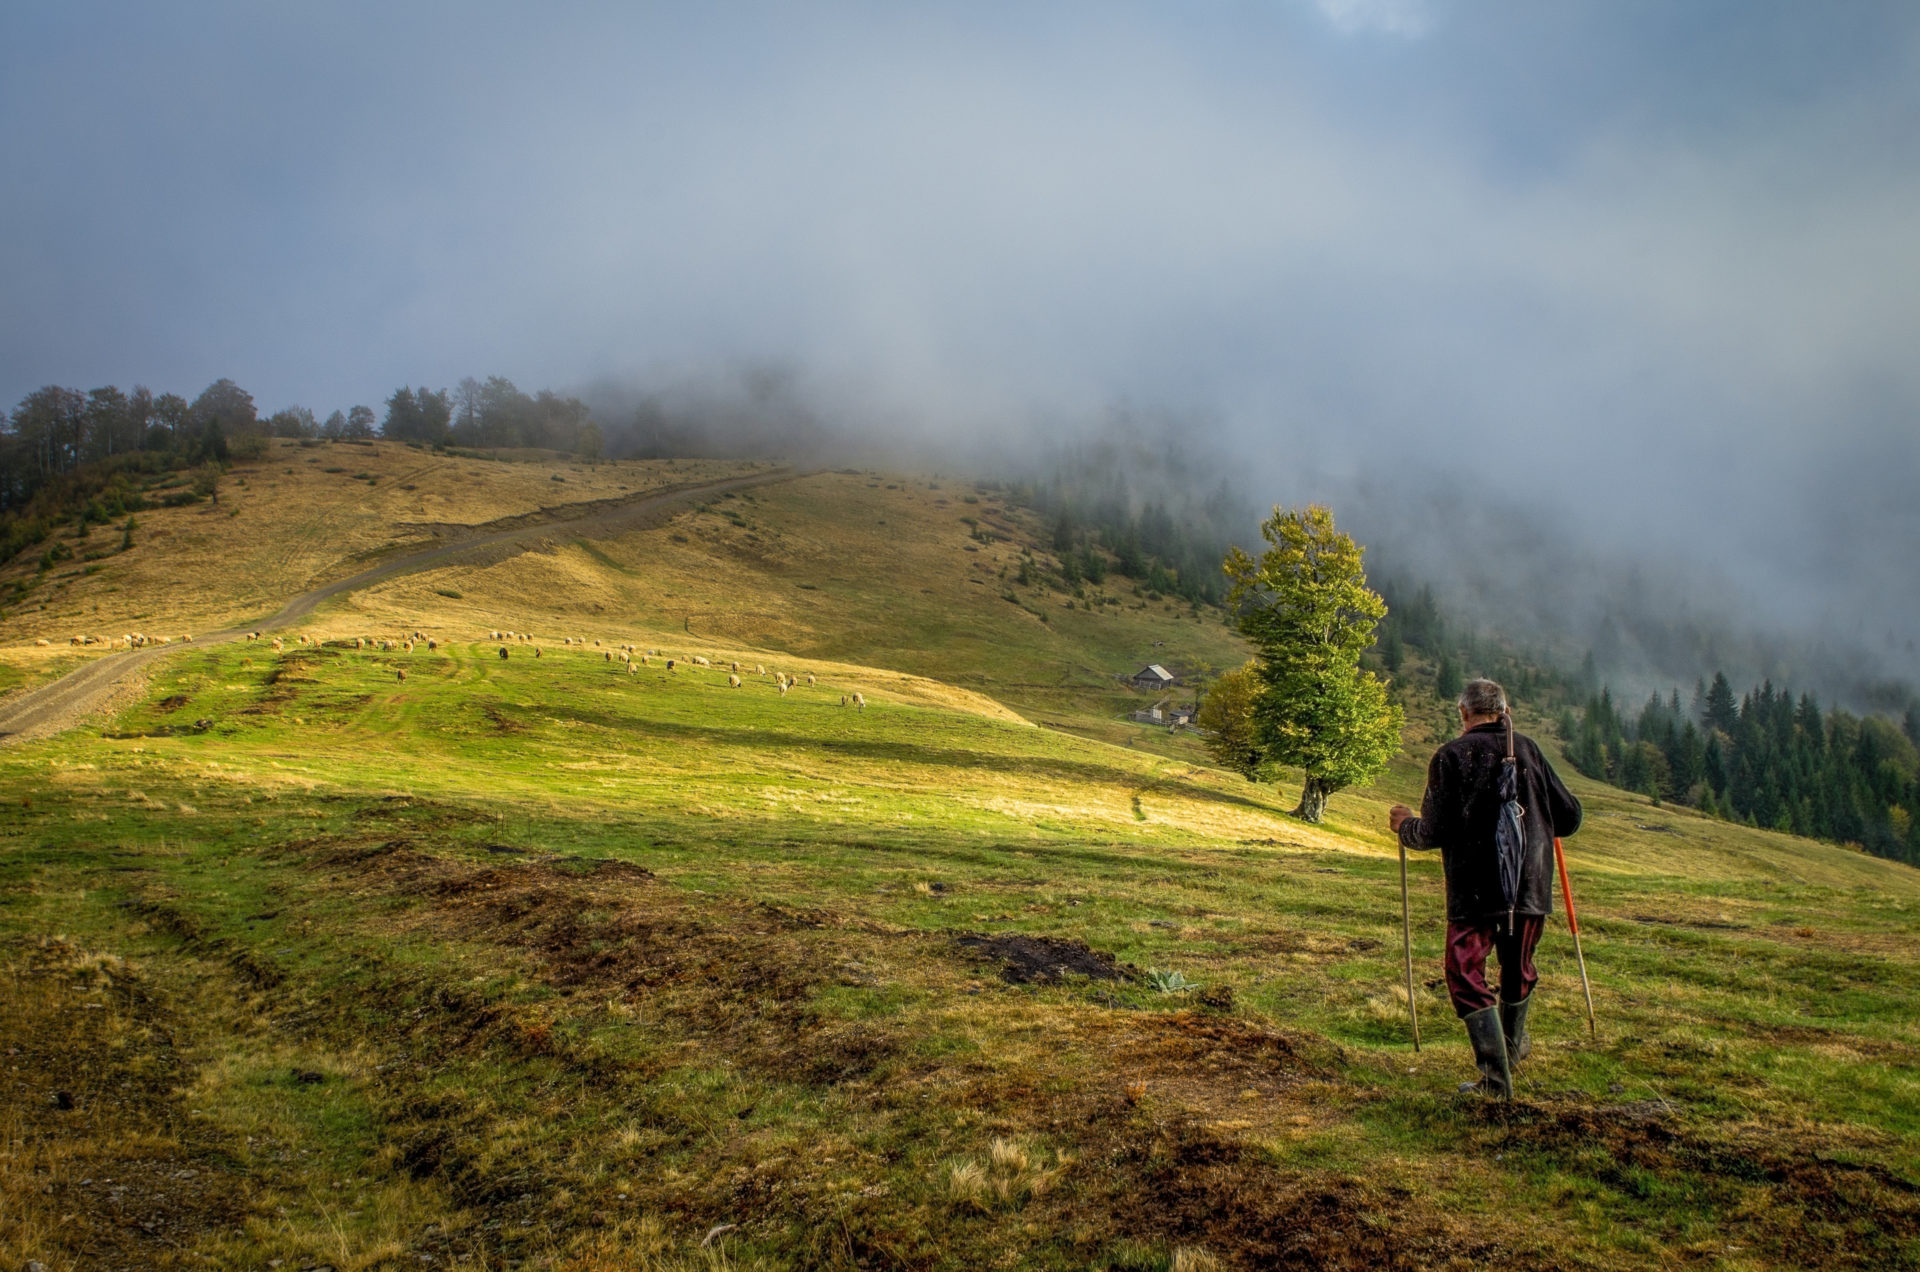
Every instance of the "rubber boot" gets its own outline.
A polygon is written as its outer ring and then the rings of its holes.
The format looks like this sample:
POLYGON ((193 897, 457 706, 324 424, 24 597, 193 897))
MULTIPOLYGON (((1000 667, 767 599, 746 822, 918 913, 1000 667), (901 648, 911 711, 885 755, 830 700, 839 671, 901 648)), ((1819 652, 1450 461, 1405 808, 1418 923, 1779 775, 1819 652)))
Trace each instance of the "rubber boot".
POLYGON ((1527 1028, 1527 1016, 1531 999, 1530 995, 1516 1003, 1501 1002, 1499 1009, 1510 1070, 1528 1057, 1532 1044, 1527 1028))
POLYGON ((1460 1093, 1480 1093, 1494 1098, 1507 1099, 1511 1098, 1511 1077, 1500 1009, 1496 1004, 1472 1013, 1463 1018, 1481 1077, 1479 1081, 1460 1084, 1460 1093))

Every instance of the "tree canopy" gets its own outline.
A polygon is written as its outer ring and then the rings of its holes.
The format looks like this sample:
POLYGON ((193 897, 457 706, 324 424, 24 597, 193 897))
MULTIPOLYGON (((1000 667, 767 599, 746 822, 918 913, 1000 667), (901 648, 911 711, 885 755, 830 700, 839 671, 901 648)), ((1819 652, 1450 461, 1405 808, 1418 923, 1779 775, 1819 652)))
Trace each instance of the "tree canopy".
POLYGON ((1252 707, 1254 740, 1264 764, 1301 768, 1306 774, 1297 816, 1320 822, 1329 795, 1370 778, 1382 770, 1399 745, 1402 710, 1388 700, 1385 682, 1359 666, 1360 655, 1373 644, 1375 626, 1387 611, 1383 598, 1366 586, 1362 548, 1337 529, 1330 509, 1317 505, 1301 510, 1276 509, 1260 528, 1269 548, 1257 560, 1236 547, 1228 552, 1223 568, 1231 583, 1229 602, 1238 613, 1238 626, 1259 652, 1253 668, 1262 688, 1252 707))

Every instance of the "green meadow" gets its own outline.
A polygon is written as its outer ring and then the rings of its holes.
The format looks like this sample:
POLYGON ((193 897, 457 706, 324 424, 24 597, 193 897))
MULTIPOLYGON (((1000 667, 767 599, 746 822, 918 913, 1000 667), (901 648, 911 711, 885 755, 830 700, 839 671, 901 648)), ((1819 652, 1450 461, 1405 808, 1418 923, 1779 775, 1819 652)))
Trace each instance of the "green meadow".
MULTIPOLYGON (((1570 938, 1557 918, 1543 945, 1535 1049, 1508 1107, 1455 1096, 1468 1054, 1439 982, 1442 900, 1437 859, 1412 862, 1416 997, 1424 1046, 1413 1049, 1401 958, 1398 861, 1383 824, 1388 803, 1419 798, 1423 738, 1373 788, 1337 794, 1322 828, 1293 821, 1294 782, 1260 787, 1212 767, 1192 740, 1117 723, 1098 679, 988 697, 993 642, 943 662, 924 630, 916 659, 886 657, 869 597, 865 636, 793 641, 754 660, 799 682, 651 659, 634 674, 600 648, 455 640, 408 654, 329 644, 195 646, 158 665, 138 704, 51 739, 0 749, 0 1024, 6 1092, 0 1154, 0 1257, 8 1267, 550 1268, 1905 1267, 1920 1263, 1920 875, 1850 850, 1715 822, 1576 780, 1589 820, 1568 844, 1599 1026, 1590 1037, 1570 938), (1077 729, 1034 727, 1079 702, 1077 729)), ((1002 645, 1030 651, 1076 629, 1016 611, 995 589, 983 599, 1037 633, 1002 645)), ((670 541, 666 531, 592 549, 615 587, 635 543, 670 541)), ((782 604, 821 601, 789 581, 782 604)))

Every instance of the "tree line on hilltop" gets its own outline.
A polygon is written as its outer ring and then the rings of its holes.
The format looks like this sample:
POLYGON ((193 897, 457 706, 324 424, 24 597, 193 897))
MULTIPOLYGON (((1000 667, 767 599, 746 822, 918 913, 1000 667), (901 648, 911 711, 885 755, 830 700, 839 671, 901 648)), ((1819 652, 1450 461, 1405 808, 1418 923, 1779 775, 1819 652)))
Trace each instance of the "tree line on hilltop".
POLYGON ((465 379, 452 390, 400 387, 386 400, 384 416, 365 404, 334 411, 324 419, 299 404, 262 417, 251 394, 230 379, 218 379, 191 400, 174 393, 155 394, 143 385, 127 391, 111 385, 86 391, 55 385, 29 392, 13 410, 0 415, 0 565, 47 541, 59 525, 71 519, 80 530, 142 510, 157 474, 195 470, 160 500, 206 497, 218 488, 214 475, 230 461, 262 457, 272 438, 359 443, 379 437, 420 445, 543 448, 596 458, 602 450, 602 434, 581 401, 544 390, 530 396, 502 377, 465 379))

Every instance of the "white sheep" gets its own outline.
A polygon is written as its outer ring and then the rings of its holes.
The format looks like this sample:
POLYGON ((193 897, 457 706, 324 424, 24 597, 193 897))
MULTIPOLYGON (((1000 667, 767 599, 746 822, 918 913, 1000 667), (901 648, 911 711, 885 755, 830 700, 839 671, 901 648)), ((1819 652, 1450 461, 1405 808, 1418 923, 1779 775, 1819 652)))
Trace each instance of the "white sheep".
POLYGON ((404 682, 407 677, 406 669, 402 668, 397 670, 396 674, 399 681, 404 682))
POLYGON ((730 687, 737 688, 742 687, 742 682, 740 677, 736 674, 730 674, 728 678, 728 683, 730 687))
POLYGON ((438 646, 437 640, 433 639, 428 639, 427 644, 428 650, 431 652, 437 650, 438 646))
POLYGON ((283 640, 279 638, 274 638, 272 642, 272 648, 277 652, 283 650, 284 644, 283 640))
POLYGON ((612 651, 608 650, 603 652, 603 660, 607 662, 612 662, 613 658, 612 651))
POLYGON ((863 694, 856 691, 853 695, 853 703, 856 708, 863 710, 866 704, 863 694))
POLYGON ((627 669, 630 676, 638 674, 638 664, 629 663, 627 669))
POLYGON ((814 674, 810 673, 806 677, 806 682, 809 687, 816 685, 816 679, 814 674))
POLYGON ((34 640, 37 647, 50 647, 50 641, 43 638, 34 640))
POLYGON ((783 680, 779 685, 778 690, 779 694, 784 697, 788 692, 788 686, 783 680))

